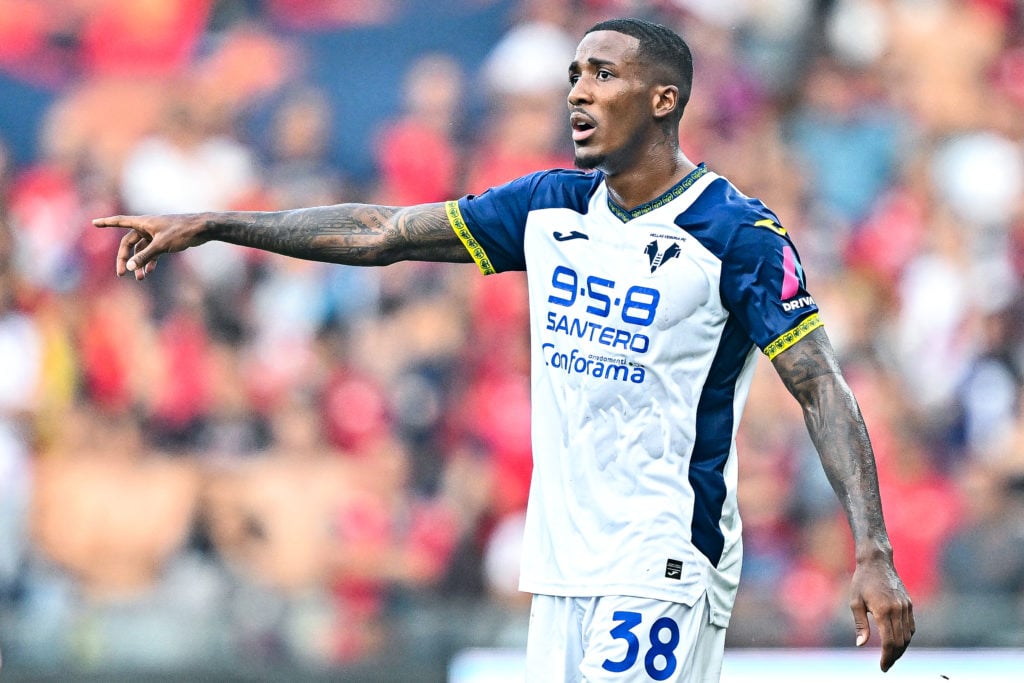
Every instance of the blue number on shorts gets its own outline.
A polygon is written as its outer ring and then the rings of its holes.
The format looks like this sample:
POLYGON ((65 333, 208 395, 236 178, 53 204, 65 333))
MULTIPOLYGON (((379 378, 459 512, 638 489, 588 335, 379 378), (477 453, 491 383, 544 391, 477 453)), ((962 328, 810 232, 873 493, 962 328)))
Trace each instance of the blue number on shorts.
POLYGON ((612 618, 620 623, 610 630, 610 635, 615 639, 623 639, 627 641, 627 651, 625 657, 617 662, 606 659, 602 665, 605 670, 617 673, 626 671, 634 665, 639 653, 639 639, 631 630, 641 623, 641 614, 629 611, 615 611, 612 618))
MULTIPOLYGON (((653 679, 659 681, 666 680, 675 672, 678 662, 674 652, 680 641, 680 631, 677 623, 669 617, 661 617, 655 621, 650 630, 649 636, 651 645, 644 658, 645 671, 653 679), (665 659, 662 669, 657 666, 659 656, 665 659), (669 633, 667 640, 662 640, 662 633, 667 629, 669 633)), ((616 673, 625 672, 635 664, 638 658, 640 645, 638 637, 633 633, 633 629, 641 623, 643 617, 640 613, 629 611, 615 611, 612 618, 619 623, 609 631, 613 639, 624 639, 627 643, 627 651, 623 660, 615 661, 606 658, 602 665, 605 670, 616 673)))
POLYGON ((673 674, 677 666, 677 660, 673 652, 680 642, 680 634, 678 624, 670 618, 662 617, 655 621, 650 632, 650 638, 651 646, 645 657, 645 669, 649 676, 655 680, 660 681, 664 680, 673 674), (665 666, 659 670, 656 665, 656 659, 659 655, 665 658, 665 666), (662 641, 660 635, 666 628, 670 632, 667 641, 662 641))

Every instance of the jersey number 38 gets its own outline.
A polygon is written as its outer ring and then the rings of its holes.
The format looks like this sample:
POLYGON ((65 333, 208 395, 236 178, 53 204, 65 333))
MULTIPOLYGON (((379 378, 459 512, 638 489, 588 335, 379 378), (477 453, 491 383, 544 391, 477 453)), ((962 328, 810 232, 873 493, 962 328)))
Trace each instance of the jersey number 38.
MULTIPOLYGON (((670 617, 660 617, 653 622, 648 633, 649 646, 643 656, 643 664, 646 672, 653 680, 660 681, 665 680, 674 674, 678 664, 675 651, 680 641, 680 632, 678 624, 670 617)), ((615 611, 612 618, 618 623, 609 631, 612 638, 626 640, 627 650, 623 659, 616 661, 606 659, 602 665, 605 670, 616 673, 625 672, 637 664, 640 657, 641 642, 636 632, 642 625, 642 614, 631 611, 615 611)))

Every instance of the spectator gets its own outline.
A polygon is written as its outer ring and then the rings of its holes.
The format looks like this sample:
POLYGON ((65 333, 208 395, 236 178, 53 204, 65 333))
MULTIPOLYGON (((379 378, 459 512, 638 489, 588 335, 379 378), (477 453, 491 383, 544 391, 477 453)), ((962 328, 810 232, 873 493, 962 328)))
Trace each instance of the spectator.
POLYGON ((20 581, 23 564, 29 552, 28 517, 31 489, 32 426, 39 399, 44 358, 44 349, 41 331, 33 319, 20 310, 16 302, 16 275, 11 257, 11 235, 0 213, 0 537, 7 539, 0 547, 0 603, 6 597, 14 594, 20 581))
POLYGON ((32 520, 33 540, 48 558, 76 578, 88 600, 105 601, 138 597, 154 589, 169 561, 184 545, 196 502, 198 483, 196 470, 190 462, 168 460, 143 452, 140 431, 128 413, 101 413, 86 405, 69 414, 62 437, 38 462, 35 473, 32 520))
POLYGON ((284 101, 274 113, 270 133, 270 154, 266 176, 266 188, 267 198, 273 208, 286 209, 318 204, 329 204, 352 195, 351 190, 327 157, 327 145, 331 135, 331 113, 325 95, 315 88, 307 87, 286 95, 284 101))
POLYGON ((527 1, 523 5, 523 21, 512 28, 491 51, 481 69, 482 86, 491 95, 490 106, 483 124, 477 127, 480 136, 470 160, 467 183, 470 192, 479 192, 530 172, 547 168, 572 167, 572 160, 567 149, 564 118, 565 70, 573 55, 576 41, 557 20, 563 16, 561 12, 544 10, 545 3, 527 1))
POLYGON ((942 548, 939 567, 946 592, 946 599, 935 624, 943 629, 938 638, 968 646, 1017 646, 1024 631, 1024 613, 1020 596, 1024 590, 1024 533, 1020 521, 1024 512, 1024 480, 1018 457, 1013 467, 995 466, 989 463, 972 464, 962 471, 959 481, 967 505, 963 522, 942 548))
POLYGON ((375 155, 380 172, 380 186, 377 191, 378 200, 383 204, 404 205, 442 201, 456 191, 461 173, 459 162, 461 151, 458 146, 462 123, 459 112, 464 74, 456 62, 446 55, 432 54, 420 58, 411 66, 406 76, 403 89, 403 112, 398 118, 385 124, 378 136, 375 155))

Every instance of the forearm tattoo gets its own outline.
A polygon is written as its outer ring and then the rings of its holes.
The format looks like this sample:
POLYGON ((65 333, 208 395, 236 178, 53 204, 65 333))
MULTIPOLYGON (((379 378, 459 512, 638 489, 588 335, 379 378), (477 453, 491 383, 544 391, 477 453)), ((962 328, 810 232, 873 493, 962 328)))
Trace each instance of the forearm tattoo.
POLYGON ((216 239, 305 259, 355 265, 383 265, 402 260, 416 260, 466 262, 472 259, 450 226, 442 204, 402 207, 356 204, 344 204, 267 213, 240 213, 218 218, 217 224, 208 227, 216 239))
POLYGON ((844 508, 857 541, 871 539, 888 544, 878 490, 877 469, 867 429, 855 398, 843 376, 825 331, 820 328, 774 359, 775 367, 789 391, 801 404, 808 432, 818 451, 826 474, 844 508))

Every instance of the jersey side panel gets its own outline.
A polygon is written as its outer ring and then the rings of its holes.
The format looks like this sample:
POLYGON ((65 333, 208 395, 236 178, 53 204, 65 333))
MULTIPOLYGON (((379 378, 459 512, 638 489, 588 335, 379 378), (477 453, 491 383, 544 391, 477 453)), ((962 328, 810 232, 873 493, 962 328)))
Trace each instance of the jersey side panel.
POLYGON ((808 290, 795 246, 775 215, 759 201, 743 195, 724 178, 718 178, 685 212, 676 217, 676 223, 699 241, 721 261, 720 296, 728 317, 717 354, 707 376, 697 414, 697 432, 688 479, 694 490, 696 503, 691 530, 693 543, 716 569, 710 574, 712 615, 714 622, 727 625, 739 578, 742 553, 741 525, 736 500, 736 435, 757 360, 756 347, 771 358, 785 340, 793 344, 800 333, 820 324, 815 303, 808 290))

